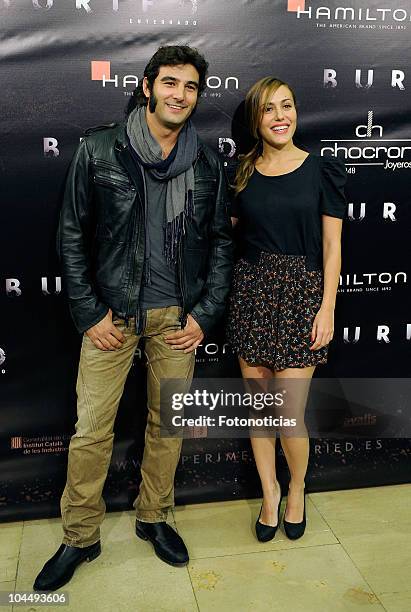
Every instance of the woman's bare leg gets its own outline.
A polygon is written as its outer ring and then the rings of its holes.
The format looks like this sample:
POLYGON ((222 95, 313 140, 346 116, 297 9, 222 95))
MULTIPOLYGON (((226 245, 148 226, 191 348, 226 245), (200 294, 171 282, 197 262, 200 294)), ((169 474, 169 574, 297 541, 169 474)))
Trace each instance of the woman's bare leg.
MULTIPOLYGON (((263 491, 263 505, 260 518, 260 522, 267 525, 275 526, 277 523, 277 508, 281 493, 276 474, 275 449, 276 437, 256 437, 250 436, 253 452, 263 491)), ((247 379, 273 379, 273 372, 269 369, 262 366, 253 366, 249 365, 240 357, 238 357, 243 378, 247 379)))
MULTIPOLYGON (((305 478, 307 470, 309 455, 309 439, 305 427, 306 436, 298 437, 294 435, 285 435, 280 433, 281 444, 287 461, 291 477, 288 494, 285 519, 289 522, 301 522, 303 518, 305 478)), ((293 405, 289 404, 288 412, 292 412, 293 416, 296 416, 300 423, 303 423, 304 415, 311 380, 316 366, 303 368, 288 368, 275 373, 275 378, 292 379, 298 379, 301 381, 294 385, 291 381, 288 386, 289 395, 288 402, 292 396, 293 405)), ((282 415, 287 418, 287 402, 282 415)), ((284 386, 288 387, 286 381, 284 386)))

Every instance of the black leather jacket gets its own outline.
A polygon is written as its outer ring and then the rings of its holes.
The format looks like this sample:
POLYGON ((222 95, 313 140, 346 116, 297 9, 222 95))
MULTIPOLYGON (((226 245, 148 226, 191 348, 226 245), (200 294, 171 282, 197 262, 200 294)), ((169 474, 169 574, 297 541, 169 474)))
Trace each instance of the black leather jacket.
MULTIPOLYGON (((78 331, 82 333, 103 319, 109 308, 121 318, 140 317, 139 294, 143 271, 145 236, 144 211, 144 185, 142 173, 132 158, 127 144, 124 123, 88 129, 73 158, 67 178, 57 237, 57 246, 72 317, 78 331)), ((220 160, 206 145, 201 144, 195 164, 194 214, 181 241, 178 263, 178 274, 182 308, 181 327, 185 325, 188 312, 196 319, 204 333, 208 333, 223 313, 230 286, 233 262, 233 248, 226 178, 220 160)))

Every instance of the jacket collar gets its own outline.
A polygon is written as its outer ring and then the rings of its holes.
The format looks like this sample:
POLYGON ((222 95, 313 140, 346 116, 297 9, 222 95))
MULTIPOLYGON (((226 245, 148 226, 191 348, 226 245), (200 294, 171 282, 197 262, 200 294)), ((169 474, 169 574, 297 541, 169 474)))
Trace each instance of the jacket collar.
POLYGON ((141 194, 144 193, 144 181, 142 169, 138 164, 136 164, 132 156, 126 137, 126 123, 123 122, 118 129, 116 140, 114 147, 116 156, 131 178, 136 188, 141 200, 141 194))

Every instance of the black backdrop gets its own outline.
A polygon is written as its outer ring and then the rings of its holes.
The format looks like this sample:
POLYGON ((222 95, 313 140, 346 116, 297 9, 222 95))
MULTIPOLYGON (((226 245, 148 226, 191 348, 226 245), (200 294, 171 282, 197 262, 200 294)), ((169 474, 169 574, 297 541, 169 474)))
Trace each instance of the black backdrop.
MULTIPOLYGON (((189 44, 202 50, 210 64, 208 85, 194 120, 201 137, 222 155, 231 177, 242 141, 238 110, 251 83, 271 73, 293 84, 299 101, 298 144, 313 152, 332 151, 347 162, 349 211, 343 234, 343 266, 336 313, 336 331, 328 365, 316 370, 319 377, 409 377, 411 325, 408 283, 409 267, 411 142, 409 72, 411 9, 406 1, 384 3, 376 1, 242 0, 0 0, 1 103, 2 115, 0 161, 1 183, 1 307, 0 340, 1 425, 0 441, 1 465, 0 515, 4 520, 55 515, 65 478, 67 448, 75 423, 75 382, 80 341, 69 317, 54 247, 55 232, 64 176, 73 153, 86 127, 122 119, 127 102, 147 62, 160 44, 189 44)), ((349 439, 345 440, 313 440, 307 485, 310 491, 403 482, 407 479, 408 440, 375 438, 349 439)), ((260 493, 248 441, 194 439, 185 441, 177 476, 177 503, 256 496, 260 493)), ((137 492, 145 416, 144 365, 137 354, 116 420, 116 441, 105 493, 108 509, 129 508, 137 492)), ((197 350, 196 376, 237 376, 237 367, 220 329, 197 350)), ((280 456, 281 477, 286 479, 285 464, 280 456)))

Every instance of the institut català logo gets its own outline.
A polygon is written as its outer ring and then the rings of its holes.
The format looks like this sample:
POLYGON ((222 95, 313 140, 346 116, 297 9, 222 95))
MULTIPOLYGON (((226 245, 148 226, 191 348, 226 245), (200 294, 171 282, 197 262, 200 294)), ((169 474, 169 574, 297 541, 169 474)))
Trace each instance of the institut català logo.
POLYGON ((21 453, 25 455, 48 454, 54 454, 67 451, 71 436, 68 434, 59 434, 57 435, 40 436, 36 437, 14 436, 10 437, 10 448, 16 451, 21 451, 21 453))

